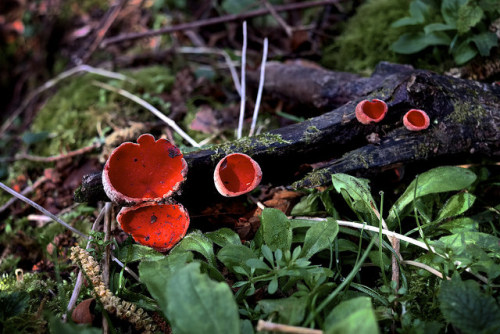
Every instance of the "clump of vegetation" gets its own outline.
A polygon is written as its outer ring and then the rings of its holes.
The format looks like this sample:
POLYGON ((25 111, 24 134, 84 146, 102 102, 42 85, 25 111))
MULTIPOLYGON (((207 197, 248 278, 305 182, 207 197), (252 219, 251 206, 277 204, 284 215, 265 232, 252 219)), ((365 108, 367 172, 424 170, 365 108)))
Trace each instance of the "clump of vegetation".
POLYGON ((358 7, 355 15, 349 19, 341 35, 336 39, 334 43, 324 49, 323 53, 322 64, 327 67, 338 70, 356 72, 364 72, 371 71, 379 61, 402 62, 402 57, 391 50, 391 46, 404 31, 402 28, 395 28, 390 25, 395 21, 406 15, 408 10, 408 2, 405 0, 369 0, 358 7))

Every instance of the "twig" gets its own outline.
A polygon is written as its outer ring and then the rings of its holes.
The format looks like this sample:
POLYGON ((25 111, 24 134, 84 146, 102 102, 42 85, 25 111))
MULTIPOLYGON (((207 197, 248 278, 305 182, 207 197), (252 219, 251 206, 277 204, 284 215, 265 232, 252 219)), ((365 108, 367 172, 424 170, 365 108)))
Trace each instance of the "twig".
POLYGON ((261 101, 264 84, 265 78, 265 67, 267 59, 268 47, 268 40, 266 37, 264 40, 263 50, 263 54, 262 58, 260 75, 258 91, 253 115, 252 120, 249 136, 253 136, 255 129, 256 124, 259 110, 261 101))
POLYGON ((323 331, 315 329, 287 325, 270 322, 269 321, 259 320, 256 329, 258 331, 270 331, 283 333, 304 334, 322 334, 323 331))
POLYGON ((127 4, 128 0, 119 0, 110 8, 101 22, 100 27, 97 31, 95 35, 95 39, 88 45, 83 47, 79 53, 84 55, 80 58, 74 59, 75 63, 79 64, 87 62, 88 60, 97 48, 105 36, 111 26, 116 19, 118 15, 125 5, 127 4))
POLYGON ((245 81, 246 61, 247 39, 247 24, 245 20, 243 23, 243 44, 242 48, 241 71, 241 83, 240 85, 241 89, 240 100, 240 112, 238 126, 237 135, 237 139, 240 139, 242 136, 243 123, 245 110, 245 101, 246 97, 245 92, 246 86, 245 81))
POLYGON ((194 147, 200 147, 200 145, 186 133, 171 119, 166 116, 159 110, 144 100, 140 98, 125 90, 118 88, 112 86, 98 81, 93 81, 93 85, 116 93, 125 97, 129 99, 143 107, 152 113, 163 121, 194 147))
POLYGON ((52 156, 46 157, 30 155, 24 153, 16 154, 14 158, 16 160, 21 160, 23 159, 38 162, 47 162, 45 163, 53 162, 64 159, 69 158, 87 153, 92 151, 102 146, 102 143, 96 142, 89 146, 85 147, 72 151, 63 154, 52 156))
MULTIPOLYGON (((26 195, 30 193, 44 182, 47 180, 44 176, 40 176, 31 186, 27 186, 21 193, 22 195, 26 195)), ((17 197, 12 197, 2 206, 0 208, 0 214, 4 211, 17 200, 17 197)))
MULTIPOLYGON (((401 263, 411 265, 425 270, 433 274, 442 279, 443 279, 443 277, 442 273, 435 269, 425 264, 418 262, 410 260, 405 260, 401 263)), ((447 276, 446 279, 448 280, 452 279, 451 278, 447 276)))
MULTIPOLYGON (((245 20, 250 18, 269 14, 269 9, 265 8, 258 9, 239 14, 234 14, 186 23, 173 26, 170 26, 155 30, 151 30, 138 33, 124 34, 105 39, 101 44, 103 48, 109 45, 129 40, 134 40, 142 38, 155 36, 185 30, 190 30, 211 25, 212 25, 234 21, 245 20)), ((340 1, 338 0, 322 0, 320 1, 299 2, 276 6, 274 8, 276 12, 299 10, 301 9, 314 7, 334 4, 340 1)))
POLYGON ((81 72, 85 72, 94 74, 113 79, 122 80, 127 80, 135 83, 135 80, 128 78, 124 75, 102 69, 92 67, 88 65, 82 64, 84 65, 79 65, 59 74, 54 78, 46 82, 28 95, 23 102, 12 114, 4 123, 0 129, 0 136, 10 127, 13 122, 24 110, 32 101, 36 97, 40 94, 53 87, 58 83, 63 80, 71 76, 81 72))
POLYGON ((269 12, 278 23, 285 31, 289 38, 292 36, 292 29, 283 19, 276 11, 272 4, 271 4, 266 0, 262 0, 262 2, 268 10, 269 12))

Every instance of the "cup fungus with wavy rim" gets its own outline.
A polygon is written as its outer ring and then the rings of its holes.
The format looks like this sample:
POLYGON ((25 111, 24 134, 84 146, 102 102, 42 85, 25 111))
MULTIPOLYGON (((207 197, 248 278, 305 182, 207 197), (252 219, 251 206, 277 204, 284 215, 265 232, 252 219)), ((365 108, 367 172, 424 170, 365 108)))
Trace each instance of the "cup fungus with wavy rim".
POLYGON ((172 195, 184 180, 187 172, 187 164, 180 150, 166 139, 155 140, 151 134, 143 134, 137 140, 137 144, 129 142, 123 143, 112 152, 105 165, 103 172, 103 186, 108 197, 114 202, 124 205, 132 205, 147 201, 154 201, 158 202, 172 195))
POLYGON ((184 237, 189 225, 189 216, 185 208, 179 204, 160 204, 152 202, 147 202, 131 207, 123 207, 117 216, 117 220, 123 231, 132 235, 133 239, 140 244, 151 247, 159 251, 165 251, 171 248, 184 237))
POLYGON ((381 121, 385 116, 387 112, 388 108, 385 102, 381 100, 375 99, 370 100, 364 100, 358 103, 355 109, 355 114, 358 121, 363 124, 368 124, 372 122, 376 123, 381 121))
POLYGON ((419 131, 424 130, 428 128, 430 124, 430 120, 428 114, 422 110, 416 109, 411 109, 404 115, 403 119, 403 123, 406 128, 411 131, 419 131))
POLYGON ((220 194, 226 197, 235 197, 250 192, 258 186, 262 178, 262 172, 259 164, 246 154, 240 153, 232 153, 220 160, 215 169, 214 174, 214 181, 216 188, 220 194))

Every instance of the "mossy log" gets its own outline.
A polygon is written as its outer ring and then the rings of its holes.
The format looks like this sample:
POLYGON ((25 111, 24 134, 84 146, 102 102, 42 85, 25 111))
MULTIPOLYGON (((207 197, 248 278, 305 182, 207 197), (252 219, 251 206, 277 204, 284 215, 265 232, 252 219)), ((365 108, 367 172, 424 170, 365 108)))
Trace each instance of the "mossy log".
MULTIPOLYGON (((291 185, 296 188, 326 185, 331 182, 330 174, 338 172, 353 172, 375 170, 399 163, 420 162, 430 159, 477 155, 495 158, 500 155, 500 136, 498 130, 500 122, 500 86, 453 78, 405 66, 381 63, 370 78, 362 78, 320 70, 313 70, 294 65, 270 65, 275 73, 287 73, 281 76, 276 74, 265 88, 281 96, 304 96, 300 103, 321 106, 336 104, 347 97, 350 101, 331 111, 299 123, 271 131, 265 134, 232 142, 185 154, 189 169, 181 200, 185 203, 203 202, 214 195, 213 172, 218 160, 228 153, 241 152, 250 155, 261 165, 265 183, 291 185), (377 124, 363 125, 356 120, 354 111, 358 101, 375 98, 385 100, 390 110, 383 121, 377 124), (431 126, 424 131, 414 132, 408 131, 402 124, 403 115, 411 108, 426 110, 431 119, 431 126), (330 161, 305 176, 301 171, 301 166, 324 161, 330 161), (320 80, 319 73, 331 79, 320 80), (308 94, 300 94, 301 88, 308 94), (334 77, 346 79, 336 81, 334 77), (312 91, 310 85, 316 87, 312 91)), ((79 201, 86 201, 90 198, 84 190, 79 192, 79 201)))

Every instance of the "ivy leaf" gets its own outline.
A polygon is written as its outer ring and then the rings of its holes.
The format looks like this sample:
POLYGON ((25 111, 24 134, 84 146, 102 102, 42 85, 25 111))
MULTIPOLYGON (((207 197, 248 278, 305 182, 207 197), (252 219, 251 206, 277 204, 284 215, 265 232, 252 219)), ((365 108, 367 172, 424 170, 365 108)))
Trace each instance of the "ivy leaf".
POLYGON ((215 256, 213 250, 213 244, 211 240, 203 235, 200 231, 193 231, 187 235, 171 250, 170 254, 174 254, 189 251, 194 251, 199 253, 205 257, 212 266, 216 266, 215 256))
POLYGON ((493 297, 482 293, 478 283, 472 280, 462 281, 459 275, 455 274, 450 281, 443 281, 441 285, 441 289, 439 294, 440 308, 446 320, 450 322, 455 326, 465 333, 496 333, 500 332, 500 308, 493 297))
POLYGON ((498 38, 495 33, 491 32, 484 32, 470 37, 470 40, 474 42, 481 56, 489 56, 491 48, 496 47, 498 44, 498 38))
POLYGON ((336 221, 331 218, 327 218, 326 220, 320 221, 310 227, 306 234, 301 254, 300 256, 308 259, 315 254, 321 251, 330 247, 337 235, 339 231, 339 227, 336 221))
POLYGON ((411 54, 419 52, 430 46, 439 45, 448 45, 452 42, 449 36, 441 31, 434 31, 427 34, 421 32, 406 33, 400 36, 397 41, 392 44, 392 50, 398 53, 403 54, 411 54))
POLYGON ((460 254, 464 250, 467 245, 474 245, 486 251, 498 254, 500 253, 500 239, 490 234, 479 232, 462 232, 462 233, 441 237, 437 242, 437 244, 441 243, 445 245, 447 248, 452 249, 454 254, 460 254))
POLYGON ((429 24, 424 27, 424 31, 426 35, 431 33, 435 31, 445 31, 452 30, 456 29, 456 27, 452 25, 441 23, 431 23, 433 24, 429 24))
POLYGON ((410 17, 404 17, 394 22, 391 26, 395 28, 400 27, 412 25, 416 25, 424 23, 426 17, 429 12, 429 6, 422 1, 416 0, 411 2, 409 7, 410 17))
POLYGON ((476 198, 475 196, 469 193, 460 193, 450 197, 441 209, 437 216, 436 223, 447 218, 454 217, 459 215, 465 212, 471 208, 476 198))
POLYGON ((476 179, 476 175, 469 170, 463 168, 451 166, 445 166, 432 169, 418 176, 418 178, 413 181, 392 207, 389 212, 388 221, 389 224, 394 224, 397 217, 401 217, 403 209, 415 199, 429 194, 446 192, 451 191, 456 191, 464 189, 470 186, 476 179))
POLYGON ((284 213, 277 209, 271 208, 267 208, 263 210, 261 218, 261 227, 264 241, 269 247, 273 251, 280 249, 284 251, 290 250, 292 239, 292 230, 290 222, 284 213))
POLYGON ((372 306, 371 299, 368 297, 358 297, 345 301, 343 301, 332 310, 325 320, 325 334, 341 333, 344 334, 365 334, 380 333, 377 322, 372 306))
POLYGON ((221 247, 223 247, 229 244, 237 245, 241 245, 241 241, 237 233, 232 230, 228 228, 221 228, 221 229, 211 232, 205 233, 205 236, 209 238, 210 240, 216 244, 221 247))
POLYGON ((461 65, 466 63, 472 59, 477 55, 477 51, 470 45, 470 39, 467 39, 458 45, 456 48, 452 48, 452 54, 454 58, 454 60, 457 65, 461 65))
POLYGON ((173 332, 181 334, 184 333, 240 333, 240 323, 239 319, 238 308, 230 288, 225 282, 214 282, 207 275, 200 272, 200 263, 193 262, 180 269, 167 281, 165 294, 169 302, 166 309, 163 310, 172 326, 173 332))
POLYGON ((472 2, 468 2, 459 8, 458 12, 457 25, 457 29, 459 34, 463 34, 469 31, 473 27, 480 22, 483 17, 484 13, 482 9, 478 6, 471 3, 472 2))

